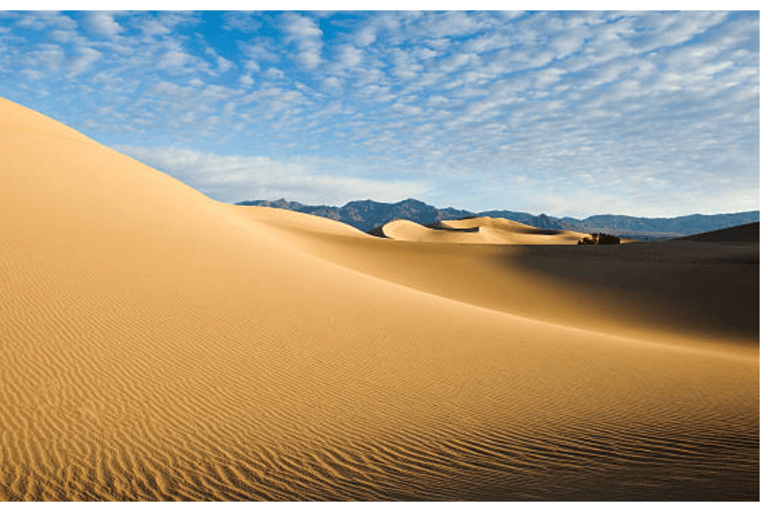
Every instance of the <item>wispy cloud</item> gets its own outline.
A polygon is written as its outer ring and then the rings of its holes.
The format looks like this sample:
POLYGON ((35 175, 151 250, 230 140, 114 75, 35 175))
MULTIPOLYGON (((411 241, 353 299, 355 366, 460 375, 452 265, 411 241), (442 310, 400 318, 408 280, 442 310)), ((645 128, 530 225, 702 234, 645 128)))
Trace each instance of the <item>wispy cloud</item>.
POLYGON ((244 11, 237 11, 235 12, 227 12, 222 15, 222 28, 227 31, 232 30, 236 30, 249 33, 256 32, 262 25, 257 18, 259 13, 244 11))
POLYGON ((261 157, 207 153, 186 148, 165 147, 149 148, 117 145, 116 149, 153 167, 164 170, 192 187, 203 190, 216 199, 233 202, 250 198, 265 198, 274 199, 286 197, 309 203, 342 202, 348 197, 369 197, 373 195, 392 201, 400 199, 402 194, 411 195, 423 195, 429 191, 429 186, 421 180, 408 181, 404 180, 397 181, 368 179, 362 177, 327 174, 318 169, 324 163, 314 160, 291 159, 284 161, 277 161, 267 157, 261 157))

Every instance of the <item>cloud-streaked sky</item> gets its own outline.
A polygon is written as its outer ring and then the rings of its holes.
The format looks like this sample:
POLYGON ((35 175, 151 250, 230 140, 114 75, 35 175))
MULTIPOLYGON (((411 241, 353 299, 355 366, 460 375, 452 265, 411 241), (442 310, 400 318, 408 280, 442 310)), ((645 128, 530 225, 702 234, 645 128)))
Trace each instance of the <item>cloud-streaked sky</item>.
POLYGON ((434 204, 475 210, 501 209, 581 217, 602 213, 660 216, 759 210, 759 16, 757 12, 236 12, 0 12, 0 95, 60 120, 100 142, 174 176, 214 198, 225 201, 286 198, 307 203, 339 205, 355 199, 394 201, 412 197, 434 204))

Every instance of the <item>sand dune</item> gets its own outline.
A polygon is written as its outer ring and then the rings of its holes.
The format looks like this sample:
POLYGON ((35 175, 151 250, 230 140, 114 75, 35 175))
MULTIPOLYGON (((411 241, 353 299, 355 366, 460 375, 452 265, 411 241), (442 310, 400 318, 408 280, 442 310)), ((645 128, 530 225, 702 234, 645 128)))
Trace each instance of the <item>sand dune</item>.
POLYGON ((396 220, 386 224, 381 229, 384 236, 388 238, 402 241, 474 244, 546 245, 567 245, 574 244, 586 236, 586 234, 567 231, 537 229, 511 220, 485 217, 448 221, 442 221, 431 227, 426 227, 408 220, 396 220))
MULTIPOLYGON (((173 179, 109 149, 41 115, 0 98, 0 400, 0 500, 508 499, 625 499, 756 500, 759 496, 759 372, 755 248, 701 247, 695 241, 601 247, 515 246, 407 241, 376 238, 330 220, 268 208, 240 207, 215 202, 173 179), (719 303, 735 294, 739 305, 719 303)), ((552 236, 510 232, 509 237, 552 236)))
POLYGON ((752 243, 759 244, 759 238, 760 226, 758 222, 727 228, 699 234, 679 238, 675 240, 683 240, 704 242, 717 243, 752 243))
MULTIPOLYGON (((756 277, 759 248, 755 247, 735 247, 687 242, 638 243, 616 246, 526 246, 474 245, 383 240, 350 230, 354 237, 311 235, 310 231, 297 229, 306 221, 304 214, 254 207, 236 207, 250 217, 280 229, 280 238, 291 237, 292 246, 331 262, 382 279, 460 302, 555 324, 643 339, 651 342, 720 350, 726 344, 727 350, 754 353, 758 341, 759 319, 759 281, 756 277)), ((403 220, 417 229, 427 228, 403 220)))

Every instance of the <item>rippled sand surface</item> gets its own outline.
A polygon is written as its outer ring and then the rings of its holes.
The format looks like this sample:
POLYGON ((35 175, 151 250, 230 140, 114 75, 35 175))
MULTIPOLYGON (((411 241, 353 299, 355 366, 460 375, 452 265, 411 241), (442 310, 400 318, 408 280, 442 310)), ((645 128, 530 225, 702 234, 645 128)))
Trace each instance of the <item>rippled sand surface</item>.
POLYGON ((758 245, 682 241, 602 247, 526 246, 375 238, 336 222, 292 212, 221 204, 48 118, 0 98, 0 500, 759 500, 758 245))

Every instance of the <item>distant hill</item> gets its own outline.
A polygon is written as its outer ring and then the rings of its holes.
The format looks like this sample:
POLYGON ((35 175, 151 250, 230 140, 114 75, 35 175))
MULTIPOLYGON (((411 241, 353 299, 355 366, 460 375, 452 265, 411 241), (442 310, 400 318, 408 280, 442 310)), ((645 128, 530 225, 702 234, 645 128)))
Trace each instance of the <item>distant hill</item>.
POLYGON ((679 238, 675 240, 723 243, 759 243, 759 230, 760 232, 759 222, 732 227, 717 230, 679 238))
POLYGON ((483 216, 508 219, 542 229, 568 230, 587 233, 602 232, 626 238, 666 239, 685 236, 752 223, 759 221, 759 211, 710 215, 697 214, 672 218, 648 218, 619 215, 594 215, 582 220, 568 217, 558 218, 543 214, 535 215, 529 213, 498 210, 474 212, 452 208, 437 208, 415 199, 408 199, 395 203, 384 203, 368 200, 350 202, 343 206, 314 206, 280 199, 276 201, 253 200, 236 203, 240 205, 280 208, 324 217, 346 223, 366 232, 370 232, 393 220, 404 219, 426 225, 441 221, 483 216))

